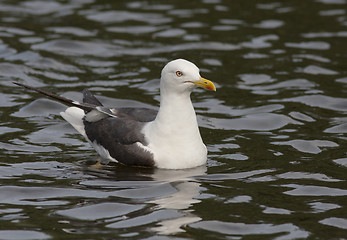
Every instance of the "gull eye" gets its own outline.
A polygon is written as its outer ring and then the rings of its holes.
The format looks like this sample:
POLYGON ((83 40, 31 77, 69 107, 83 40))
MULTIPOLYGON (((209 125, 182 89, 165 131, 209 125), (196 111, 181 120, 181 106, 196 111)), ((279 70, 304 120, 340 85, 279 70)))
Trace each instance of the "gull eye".
POLYGON ((176 76, 180 77, 184 75, 183 74, 181 71, 176 71, 176 76))

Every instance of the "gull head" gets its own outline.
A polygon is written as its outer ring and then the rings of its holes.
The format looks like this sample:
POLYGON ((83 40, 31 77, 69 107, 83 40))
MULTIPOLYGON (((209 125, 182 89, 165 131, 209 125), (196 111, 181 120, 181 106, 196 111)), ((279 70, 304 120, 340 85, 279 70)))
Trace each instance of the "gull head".
POLYGON ((199 87, 212 91, 216 91, 214 84, 210 81, 201 77, 199 72, 199 68, 193 63, 183 59, 176 59, 166 64, 161 73, 161 91, 169 91, 173 93, 182 93, 186 92, 190 93, 194 88, 199 87))

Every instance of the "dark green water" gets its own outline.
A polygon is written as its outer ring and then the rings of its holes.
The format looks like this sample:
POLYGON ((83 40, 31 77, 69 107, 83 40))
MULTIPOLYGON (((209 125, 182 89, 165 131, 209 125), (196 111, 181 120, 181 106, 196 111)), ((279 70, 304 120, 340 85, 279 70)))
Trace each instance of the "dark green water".
POLYGON ((285 239, 347 239, 347 138, 347 4, 347 0, 265 1, 248 0, 244 1, 211 0, 193 1, 105 1, 87 0, 53 1, 8 1, 0 1, 0 239, 285 239), (209 150, 208 166, 179 171, 133 168, 112 164, 97 170, 89 167, 97 158, 96 152, 58 115, 65 106, 13 85, 13 80, 44 88, 77 100, 81 98, 80 91, 88 86, 108 107, 125 106, 142 106, 154 108, 158 106, 158 87, 160 72, 165 63, 176 58, 186 58, 201 67, 201 74, 216 83, 217 93, 198 90, 192 96, 198 116, 202 136, 209 150))

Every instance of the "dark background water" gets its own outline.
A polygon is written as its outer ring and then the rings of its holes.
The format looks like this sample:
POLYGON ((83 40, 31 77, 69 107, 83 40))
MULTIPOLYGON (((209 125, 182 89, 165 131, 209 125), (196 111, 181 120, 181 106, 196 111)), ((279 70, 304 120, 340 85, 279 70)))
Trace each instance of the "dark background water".
POLYGON ((291 239, 347 239, 346 135, 347 127, 347 27, 346 0, 241 1, 213 0, 191 1, 104 1, 89 0, 45 1, 35 0, 16 1, 2 0, 0 4, 0 157, 0 239, 291 239), (176 58, 186 58, 201 67, 201 74, 216 83, 217 93, 198 90, 192 95, 203 138, 209 149, 208 166, 179 171, 133 168, 112 164, 99 169, 89 167, 97 158, 96 152, 58 115, 65 107, 61 104, 15 86, 10 82, 17 81, 40 87, 77 100, 81 98, 81 90, 88 87, 108 106, 141 106, 155 108, 159 105, 158 87, 160 72, 165 63, 176 58))

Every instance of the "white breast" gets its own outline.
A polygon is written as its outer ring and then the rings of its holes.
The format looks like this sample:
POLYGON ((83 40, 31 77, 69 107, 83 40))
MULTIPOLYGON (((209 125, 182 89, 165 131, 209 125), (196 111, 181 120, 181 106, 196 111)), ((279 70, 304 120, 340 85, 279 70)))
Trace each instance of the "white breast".
POLYGON ((183 127, 175 129, 166 129, 167 131, 160 129, 156 126, 156 122, 150 122, 144 127, 143 132, 145 135, 147 142, 149 143, 147 147, 150 149, 154 156, 154 160, 157 167, 160 168, 174 169, 191 168, 205 164, 207 159, 207 151, 206 147, 202 141, 198 128, 195 126, 183 127))

